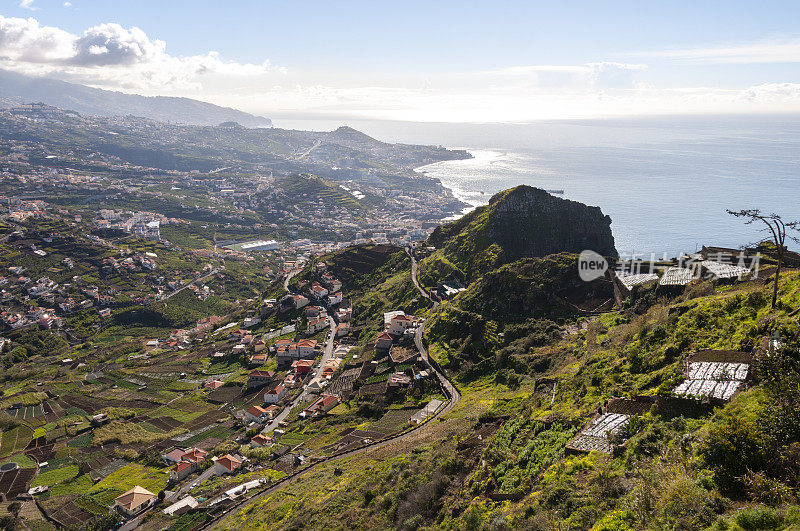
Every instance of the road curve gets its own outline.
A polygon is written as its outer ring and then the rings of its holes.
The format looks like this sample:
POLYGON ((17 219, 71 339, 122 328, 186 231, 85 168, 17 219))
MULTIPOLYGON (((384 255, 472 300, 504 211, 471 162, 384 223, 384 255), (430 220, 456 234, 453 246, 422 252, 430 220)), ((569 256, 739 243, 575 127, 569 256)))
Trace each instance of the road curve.
MULTIPOLYGON (((209 529, 217 525, 233 512, 292 483, 314 469, 325 463, 350 457, 407 439, 428 428, 433 421, 452 410, 462 398, 460 392, 445 375, 435 360, 430 360, 422 339, 427 321, 417 328, 415 344, 420 354, 432 369, 439 380, 443 390, 448 399, 448 403, 423 423, 410 429, 358 448, 330 456, 314 463, 303 469, 286 477, 252 497, 244 499, 227 509, 218 517, 203 525, 201 529, 209 529)), ((412 279, 418 290, 436 307, 438 303, 430 298, 419 285, 416 278, 416 261, 413 254, 409 252, 412 262, 412 279)), ((291 272, 285 280, 284 285, 288 292, 288 284, 296 272, 291 272)), ((326 354, 328 349, 326 344, 326 354)))

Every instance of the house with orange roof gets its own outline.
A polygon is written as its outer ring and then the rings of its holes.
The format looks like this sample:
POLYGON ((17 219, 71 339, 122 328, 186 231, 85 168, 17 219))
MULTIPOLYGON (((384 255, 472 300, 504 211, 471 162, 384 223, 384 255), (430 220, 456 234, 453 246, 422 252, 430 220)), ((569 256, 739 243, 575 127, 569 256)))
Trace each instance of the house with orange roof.
POLYGON ((306 334, 310 335, 318 332, 324 329, 329 326, 329 322, 327 317, 318 317, 320 318, 310 319, 307 323, 306 330, 306 334))
MULTIPOLYGON (((318 344, 317 340, 309 339, 302 339, 297 342, 297 358, 307 358, 314 357, 316 348, 318 344)), ((327 319, 325 319, 325 320, 327 324, 327 319)))
POLYGON ((130 517, 140 513, 154 504, 156 495, 140 486, 137 485, 114 499, 113 508, 117 510, 125 516, 130 517))
POLYGON ((323 395, 318 401, 304 411, 304 416, 319 416, 324 415, 336 406, 339 402, 338 396, 332 395, 323 395))
POLYGON ((197 464, 186 461, 182 461, 175 464, 170 470, 169 479, 176 482, 183 480, 194 472, 195 472, 197 468, 197 464))
POLYGON ((271 417, 270 412, 258 405, 254 405, 249 408, 245 411, 245 416, 249 421, 253 422, 262 423, 268 421, 271 417))
POLYGON ((276 374, 272 371, 268 371, 255 369, 250 372, 248 379, 247 388, 251 389, 264 386, 272 382, 276 374))
POLYGON ((271 389, 264 394, 263 398, 265 403, 275 404, 281 400, 286 394, 286 388, 282 384, 278 384, 275 388, 271 389))
POLYGON ((304 376, 310 372, 313 368, 314 364, 314 360, 308 359, 301 359, 293 362, 291 366, 293 373, 299 376, 304 376))
POLYGON ((215 458, 213 468, 213 473, 215 476, 219 476, 233 473, 243 465, 243 461, 229 454, 227 454, 221 457, 215 458))
POLYGON ((224 386, 224 382, 223 382, 219 380, 210 380, 205 383, 204 385, 204 389, 215 390, 224 386))
POLYGON ((267 446, 273 444, 273 438, 269 437, 262 434, 258 434, 252 437, 249 444, 251 448, 259 448, 267 446))

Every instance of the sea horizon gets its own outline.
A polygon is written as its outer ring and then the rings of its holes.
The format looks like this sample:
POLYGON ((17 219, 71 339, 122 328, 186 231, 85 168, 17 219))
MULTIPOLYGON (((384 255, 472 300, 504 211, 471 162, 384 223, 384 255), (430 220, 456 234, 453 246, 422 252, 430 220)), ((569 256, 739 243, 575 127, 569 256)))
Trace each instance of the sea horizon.
MULTIPOLYGON (((440 180, 457 198, 473 207, 487 203, 493 194, 521 183, 549 190, 564 190, 559 196, 601 208, 610 218, 619 253, 648 257, 694 252, 706 244, 738 248, 761 240, 767 235, 727 214, 726 210, 757 208, 792 219, 800 217, 795 198, 800 197, 800 179, 795 172, 800 162, 800 115, 735 115, 551 121, 523 124, 420 124, 374 121, 350 121, 346 124, 383 141, 441 145, 451 149, 465 149, 473 155, 472 159, 442 161, 416 169, 440 180)), ((312 124, 334 128, 345 123, 333 121, 312 124)), ((276 122, 276 126, 290 125, 303 126, 304 122, 276 122)))

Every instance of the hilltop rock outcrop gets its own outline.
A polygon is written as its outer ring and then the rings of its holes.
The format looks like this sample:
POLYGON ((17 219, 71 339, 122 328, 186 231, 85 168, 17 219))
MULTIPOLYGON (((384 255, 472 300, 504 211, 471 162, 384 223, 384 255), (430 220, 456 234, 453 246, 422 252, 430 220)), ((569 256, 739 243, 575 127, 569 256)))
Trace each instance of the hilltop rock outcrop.
POLYGON ((438 227, 429 238, 429 243, 443 251, 444 256, 455 264, 470 278, 504 264, 526 257, 540 257, 562 252, 578 253, 588 248, 606 256, 617 257, 617 253, 611 229, 611 219, 597 207, 588 206, 581 203, 556 197, 541 189, 523 185, 499 193, 492 197, 488 205, 479 208, 454 222, 438 227))

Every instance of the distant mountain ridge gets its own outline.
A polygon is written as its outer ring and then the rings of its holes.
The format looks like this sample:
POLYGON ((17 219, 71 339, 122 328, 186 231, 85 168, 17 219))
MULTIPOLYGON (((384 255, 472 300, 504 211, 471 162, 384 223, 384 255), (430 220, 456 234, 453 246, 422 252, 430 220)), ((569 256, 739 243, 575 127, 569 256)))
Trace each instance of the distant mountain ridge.
POLYGON ((217 125, 224 122, 235 122, 246 127, 271 127, 272 123, 270 119, 188 98, 159 96, 149 97, 99 89, 53 79, 32 77, 0 69, 0 105, 11 106, 23 103, 40 102, 67 110, 73 110, 82 114, 106 116, 119 115, 134 115, 164 122, 175 122, 193 125, 217 125))

